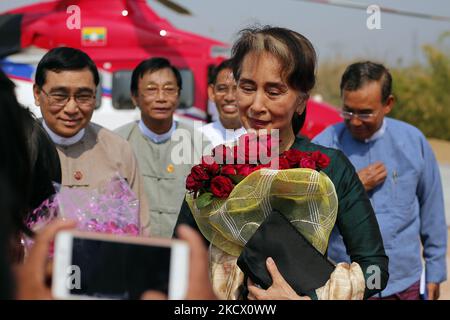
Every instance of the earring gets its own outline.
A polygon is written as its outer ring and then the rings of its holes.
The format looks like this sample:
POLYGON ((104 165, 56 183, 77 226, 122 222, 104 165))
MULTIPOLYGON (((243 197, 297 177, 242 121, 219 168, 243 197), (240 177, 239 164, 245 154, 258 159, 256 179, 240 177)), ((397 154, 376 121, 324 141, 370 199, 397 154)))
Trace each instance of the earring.
POLYGON ((301 103, 301 105, 297 108, 296 113, 300 116, 302 115, 306 108, 306 103, 301 103), (300 111, 298 110, 301 109, 300 111))

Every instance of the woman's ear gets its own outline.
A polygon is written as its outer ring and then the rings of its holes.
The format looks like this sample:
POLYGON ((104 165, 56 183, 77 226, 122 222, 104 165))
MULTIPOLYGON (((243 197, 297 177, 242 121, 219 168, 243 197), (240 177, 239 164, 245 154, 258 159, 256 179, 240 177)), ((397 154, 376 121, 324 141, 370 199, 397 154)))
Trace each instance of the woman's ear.
POLYGON ((298 97, 297 106, 296 110, 294 111, 300 115, 303 113, 306 107, 306 104, 309 97, 309 95, 305 94, 300 94, 298 97))

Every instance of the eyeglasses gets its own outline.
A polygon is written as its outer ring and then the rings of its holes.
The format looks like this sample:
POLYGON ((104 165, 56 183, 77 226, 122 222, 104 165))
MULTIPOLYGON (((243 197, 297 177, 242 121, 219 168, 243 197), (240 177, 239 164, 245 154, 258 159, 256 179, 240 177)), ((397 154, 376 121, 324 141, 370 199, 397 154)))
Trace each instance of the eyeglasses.
POLYGON ((159 93, 160 91, 166 96, 172 97, 178 95, 179 91, 179 89, 177 86, 167 85, 161 88, 156 86, 147 86, 143 92, 143 95, 147 97, 156 97, 159 93))
POLYGON ((340 116, 341 114, 341 117, 347 120, 351 120, 353 117, 357 117, 359 120, 364 121, 368 121, 378 114, 378 112, 366 113, 358 113, 346 111, 341 111, 340 116))
POLYGON ((49 100, 49 104, 54 106, 63 107, 68 103, 72 96, 73 96, 76 103, 80 106, 84 107, 89 106, 89 107, 93 105, 94 104, 96 99, 95 94, 82 93, 76 94, 71 95, 63 93, 54 93, 48 94, 45 90, 41 88, 40 90, 47 96, 49 100))
POLYGON ((218 85, 214 87, 214 91, 216 95, 225 95, 229 93, 231 89, 231 93, 234 94, 236 93, 237 87, 236 85, 231 86, 223 85, 218 85))

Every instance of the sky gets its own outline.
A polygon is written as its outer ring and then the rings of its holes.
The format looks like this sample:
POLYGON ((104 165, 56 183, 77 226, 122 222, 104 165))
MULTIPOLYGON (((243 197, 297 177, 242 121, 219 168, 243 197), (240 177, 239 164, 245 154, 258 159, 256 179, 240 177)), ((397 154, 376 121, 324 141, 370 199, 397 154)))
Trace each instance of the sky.
MULTIPOLYGON (((230 44, 232 43, 240 29, 255 24, 270 24, 294 29, 309 38, 317 50, 320 60, 333 59, 340 56, 349 59, 373 59, 393 66, 406 65, 416 61, 423 62, 424 58, 421 48, 424 44, 437 44, 439 36, 446 31, 450 31, 450 22, 429 20, 400 16, 382 12, 380 18, 381 29, 368 30, 367 21, 370 15, 364 10, 341 8, 292 0, 173 0, 192 11, 192 16, 184 16, 171 11, 154 0, 147 0, 148 4, 160 15, 168 20, 178 28, 217 39, 230 44)), ((410 11, 450 17, 450 0, 353 0, 364 5, 376 5, 410 11)), ((40 2, 36 0, 0 0, 0 12, 23 5, 40 2)), ((443 44, 450 48, 450 37, 447 37, 443 44)))

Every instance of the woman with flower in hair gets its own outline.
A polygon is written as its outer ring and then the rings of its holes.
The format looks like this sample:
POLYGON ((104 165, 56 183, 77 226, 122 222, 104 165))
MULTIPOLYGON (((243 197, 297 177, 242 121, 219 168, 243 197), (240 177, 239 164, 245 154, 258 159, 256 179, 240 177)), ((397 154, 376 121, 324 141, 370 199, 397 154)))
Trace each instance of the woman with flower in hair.
MULTIPOLYGON (((324 204, 329 204, 329 215, 315 224, 310 217, 307 224, 314 225, 315 235, 305 235, 321 254, 326 254, 329 234, 334 225, 337 224, 353 264, 338 264, 327 282, 321 287, 305 295, 295 292, 279 272, 272 258, 267 259, 266 266, 273 280, 271 287, 263 289, 253 284, 252 279, 243 283, 244 276, 236 264, 237 258, 229 247, 226 232, 222 242, 217 241, 217 235, 223 233, 212 221, 204 222, 197 213, 201 211, 189 201, 192 197, 187 195, 176 224, 185 223, 200 229, 208 242, 212 242, 211 249, 211 277, 216 292, 221 298, 236 299, 241 297, 242 285, 248 286, 248 299, 360 299, 367 298, 380 291, 386 286, 388 277, 388 258, 385 253, 380 231, 371 204, 353 167, 345 156, 340 151, 313 144, 304 138, 295 135, 303 126, 306 115, 306 102, 315 83, 316 56, 313 46, 303 35, 291 30, 269 26, 261 28, 243 29, 232 50, 233 72, 237 82, 237 100, 242 124, 246 129, 261 132, 277 133, 279 137, 279 152, 284 160, 279 162, 279 166, 293 159, 301 160, 300 168, 322 166, 321 176, 325 184, 330 180, 330 195, 321 195, 316 203, 320 207, 319 216, 324 204), (373 270, 377 270, 377 281, 372 283, 373 270), (332 201, 333 194, 336 198, 335 213, 332 201), (308 157, 301 157, 306 153, 308 157)), ((295 208, 303 205, 301 201, 282 200, 285 210, 299 214, 310 209, 307 204, 301 208, 295 208)), ((251 183, 256 184, 263 180, 263 173, 251 183)), ((192 186, 200 182, 191 178, 187 183, 192 186)), ((239 216, 235 215, 232 219, 234 224, 239 223, 239 216)), ((241 197, 241 202, 244 207, 247 203, 245 197, 241 197)), ((304 187, 306 191, 311 184, 306 183, 304 187)), ((285 184, 294 183, 303 181, 289 181, 285 184)), ((312 198, 307 198, 305 203, 309 203, 312 198)), ((271 200, 270 206, 277 205, 271 200)), ((233 190, 229 198, 234 198, 233 190)), ((303 233, 301 226, 298 230, 303 233)))

